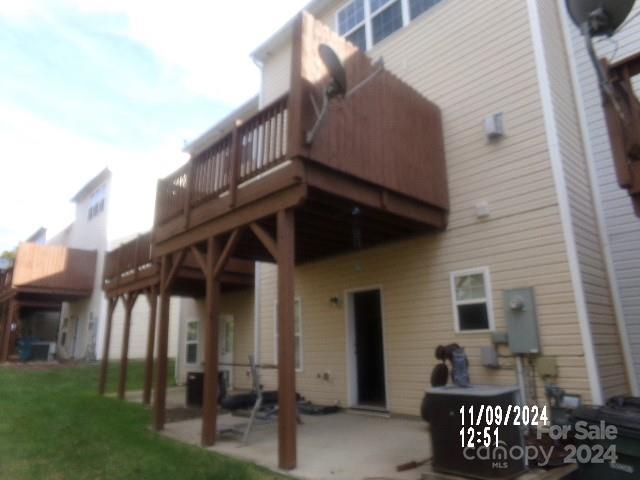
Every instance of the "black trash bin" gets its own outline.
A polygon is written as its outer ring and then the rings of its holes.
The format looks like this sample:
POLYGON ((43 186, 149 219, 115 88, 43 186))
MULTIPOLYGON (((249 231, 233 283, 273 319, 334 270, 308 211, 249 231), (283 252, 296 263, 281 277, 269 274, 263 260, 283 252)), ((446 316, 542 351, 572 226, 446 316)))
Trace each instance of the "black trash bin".
POLYGON ((186 402, 187 406, 196 407, 201 407, 203 403, 203 393, 204 377, 204 373, 200 372, 189 372, 187 376, 186 402))
POLYGON ((615 426, 617 430, 616 439, 586 439, 574 440, 577 450, 578 470, 575 477, 581 480, 631 480, 640 478, 640 404, 637 399, 628 398, 622 399, 618 398, 601 407, 587 406, 581 407, 575 410, 572 417, 574 435, 579 423, 582 430, 596 425, 601 430, 602 424, 615 426), (615 446, 616 461, 612 463, 608 457, 601 461, 594 462, 593 458, 601 451, 606 452, 611 446, 615 446), (591 461, 580 461, 585 460, 591 455, 591 461))

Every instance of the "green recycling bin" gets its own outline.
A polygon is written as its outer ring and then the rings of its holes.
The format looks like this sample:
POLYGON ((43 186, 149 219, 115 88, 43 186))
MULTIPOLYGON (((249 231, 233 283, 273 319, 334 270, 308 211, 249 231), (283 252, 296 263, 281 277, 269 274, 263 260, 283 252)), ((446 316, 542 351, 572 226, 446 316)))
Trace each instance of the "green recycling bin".
POLYGON ((578 465, 578 469, 573 478, 584 480, 635 480, 640 479, 640 399, 628 397, 616 397, 607 402, 606 406, 597 407, 589 406, 580 407, 574 411, 572 418, 574 436, 581 437, 574 439, 575 451, 570 451, 578 465))

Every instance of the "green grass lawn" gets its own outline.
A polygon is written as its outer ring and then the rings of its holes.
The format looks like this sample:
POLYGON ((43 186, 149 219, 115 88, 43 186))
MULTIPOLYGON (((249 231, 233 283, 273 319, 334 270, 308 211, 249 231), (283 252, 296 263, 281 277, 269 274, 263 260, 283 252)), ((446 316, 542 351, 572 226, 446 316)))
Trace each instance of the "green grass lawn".
MULTIPOLYGON (((254 466, 163 438, 149 430, 151 412, 140 405, 119 401, 114 398, 100 397, 97 393, 99 367, 95 364, 65 368, 52 368, 44 370, 11 366, 0 366, 0 479, 20 480, 109 479, 161 480, 220 479, 275 479, 282 478, 254 466)), ((143 362, 132 362, 129 371, 129 389, 141 389, 143 381, 143 362)), ((115 391, 117 383, 117 363, 110 367, 109 391, 115 391)))

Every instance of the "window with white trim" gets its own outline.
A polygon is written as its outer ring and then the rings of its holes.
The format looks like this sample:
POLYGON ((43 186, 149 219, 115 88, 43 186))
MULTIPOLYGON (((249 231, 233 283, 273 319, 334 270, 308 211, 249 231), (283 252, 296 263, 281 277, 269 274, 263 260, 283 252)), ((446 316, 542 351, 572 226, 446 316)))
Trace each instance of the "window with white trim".
MULTIPOLYGON (((295 368, 297 372, 301 372, 303 368, 302 351, 303 351, 302 344, 302 321, 301 302, 300 298, 296 298, 294 311, 295 311, 294 333, 295 351, 295 368)), ((274 303, 274 363, 278 364, 278 342, 279 338, 278 303, 276 300, 274 303)))
POLYGON ((185 359, 186 363, 192 365, 197 363, 198 359, 199 330, 199 321, 190 321, 187 323, 186 336, 186 346, 185 353, 186 357, 185 359))
POLYGON ((362 50, 366 51, 396 31, 409 24, 408 23, 443 0, 352 0, 339 10, 336 15, 336 26, 338 33, 362 50))
POLYGON ((491 289, 489 269, 486 267, 450 273, 450 278, 455 321, 455 328, 457 332, 489 331, 493 329, 493 311, 491 299, 491 289))

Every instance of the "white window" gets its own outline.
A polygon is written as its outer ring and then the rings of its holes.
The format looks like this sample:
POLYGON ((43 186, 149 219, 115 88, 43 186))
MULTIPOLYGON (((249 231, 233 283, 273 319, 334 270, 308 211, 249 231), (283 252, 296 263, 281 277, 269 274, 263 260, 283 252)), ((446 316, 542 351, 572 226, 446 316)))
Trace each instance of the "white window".
POLYGON ((198 360, 199 329, 199 321, 190 321, 187 323, 186 340, 186 356, 185 360, 187 364, 196 364, 198 360))
POLYGON ((494 326, 491 292, 490 273, 487 267, 450 273, 450 277, 456 332, 473 332, 493 330, 494 326))
POLYGON ((443 0, 352 0, 339 10, 336 15, 336 27, 339 34, 364 51, 372 47, 413 20, 421 14, 442 1, 443 0))
MULTIPOLYGON (((295 298, 295 313, 294 331, 295 339, 295 367, 297 372, 302 372, 303 368, 302 353, 303 352, 302 345, 302 321, 301 302, 300 298, 295 298)), ((278 364, 278 324, 279 326, 278 317, 278 304, 277 300, 274 304, 274 362, 278 364)))
POLYGON ((92 194, 90 198, 88 214, 88 219, 90 220, 100 214, 104 209, 105 203, 106 189, 106 185, 100 185, 92 194))

